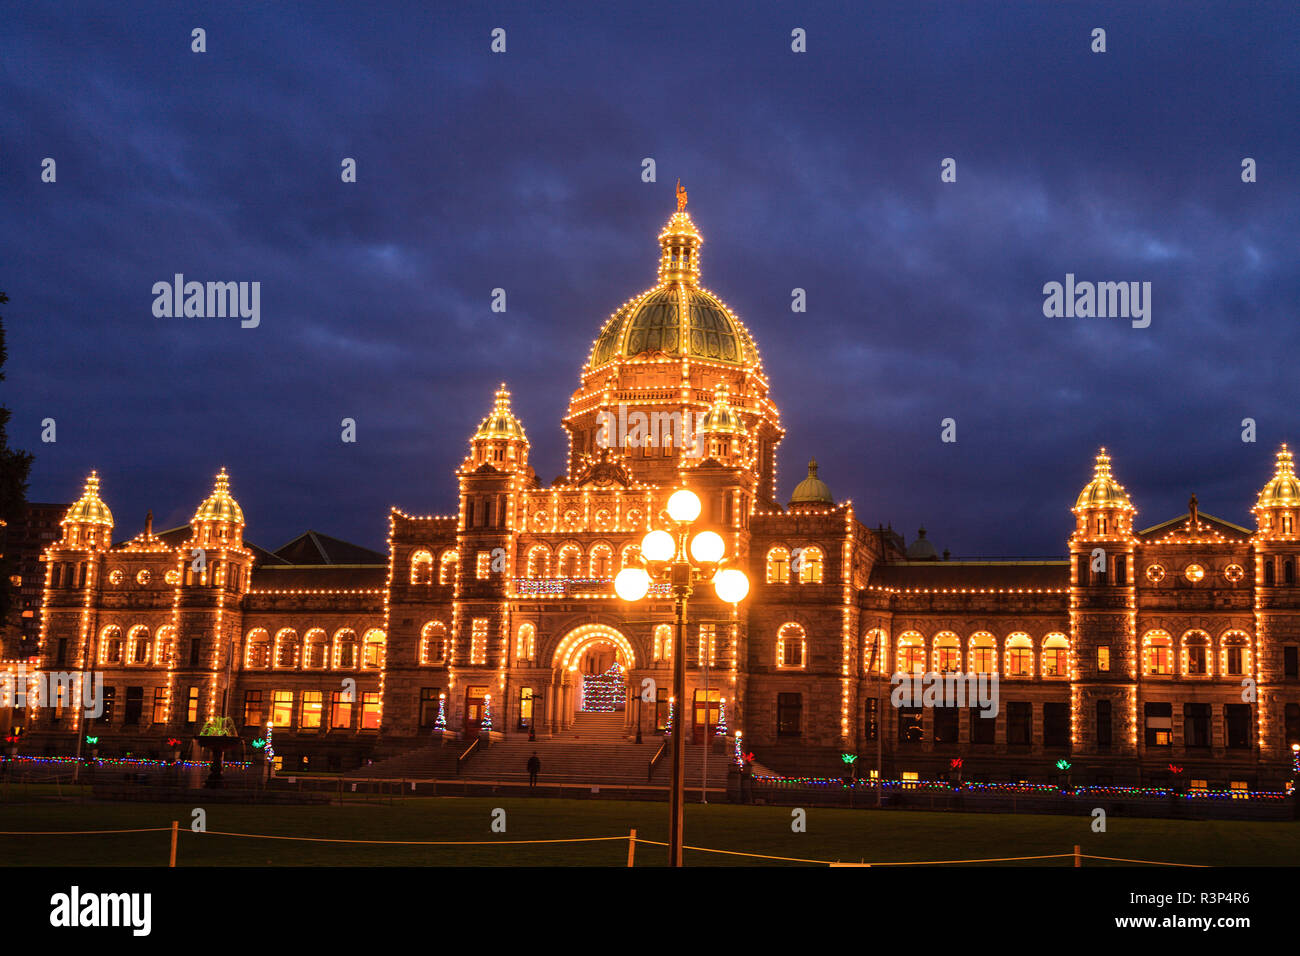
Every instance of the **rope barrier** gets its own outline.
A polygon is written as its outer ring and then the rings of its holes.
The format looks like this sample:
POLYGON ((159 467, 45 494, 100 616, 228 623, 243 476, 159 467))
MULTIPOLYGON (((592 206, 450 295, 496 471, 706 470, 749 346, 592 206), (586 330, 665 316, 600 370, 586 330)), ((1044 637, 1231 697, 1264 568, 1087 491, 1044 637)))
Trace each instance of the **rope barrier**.
POLYGON ((1210 868, 1209 865, 1197 864, 1178 863, 1162 861, 1151 861, 1090 855, 1088 854, 1081 854, 1082 858, 1119 862, 1149 864, 1153 865, 1198 868, 1210 868))
POLYGON ((51 835, 82 835, 105 834, 162 832, 169 832, 170 826, 160 828, 118 829, 69 831, 0 831, 0 836, 51 835))
POLYGON ((443 841, 393 841, 303 837, 244 833, 204 830, 206 831, 191 831, 200 834, 287 841, 348 844, 384 845, 445 846, 514 845, 537 844, 552 844, 621 841, 629 840, 626 835, 591 838, 579 838, 536 840, 443 841))
MULTIPOLYGON (((789 862, 813 863, 829 865, 832 861, 787 857, 707 848, 683 845, 683 849, 739 856, 779 860, 789 862)), ((652 841, 637 838, 635 842, 659 846, 669 846, 668 842, 652 841)))

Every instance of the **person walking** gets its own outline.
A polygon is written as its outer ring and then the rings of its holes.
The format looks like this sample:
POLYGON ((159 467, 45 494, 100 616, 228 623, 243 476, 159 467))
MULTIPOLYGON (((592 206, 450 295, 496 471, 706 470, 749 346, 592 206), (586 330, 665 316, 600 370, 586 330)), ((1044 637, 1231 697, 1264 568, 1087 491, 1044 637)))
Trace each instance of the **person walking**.
POLYGON ((535 750, 527 763, 527 768, 529 776, 529 784, 530 788, 536 787, 539 773, 541 768, 540 758, 535 750))

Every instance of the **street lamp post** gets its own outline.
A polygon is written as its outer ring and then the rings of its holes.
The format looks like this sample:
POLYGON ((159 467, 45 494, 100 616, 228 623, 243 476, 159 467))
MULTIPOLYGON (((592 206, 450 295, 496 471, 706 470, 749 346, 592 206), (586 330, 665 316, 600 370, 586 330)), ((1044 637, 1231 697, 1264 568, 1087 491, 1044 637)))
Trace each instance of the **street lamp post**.
POLYGON ((740 569, 726 566, 724 540, 716 532, 705 530, 690 534, 701 512, 701 503, 696 493, 681 488, 669 497, 665 511, 661 515, 672 531, 652 530, 646 534, 640 545, 643 567, 625 567, 615 578, 615 590, 619 597, 630 602, 641 601, 655 582, 669 584, 675 605, 675 633, 673 647, 673 697, 678 702, 676 719, 672 728, 672 776, 670 794, 670 828, 669 865, 682 867, 685 789, 685 749, 683 713, 686 705, 685 652, 687 625, 687 603, 697 583, 711 582, 719 599, 732 605, 744 599, 749 589, 748 579, 740 569))

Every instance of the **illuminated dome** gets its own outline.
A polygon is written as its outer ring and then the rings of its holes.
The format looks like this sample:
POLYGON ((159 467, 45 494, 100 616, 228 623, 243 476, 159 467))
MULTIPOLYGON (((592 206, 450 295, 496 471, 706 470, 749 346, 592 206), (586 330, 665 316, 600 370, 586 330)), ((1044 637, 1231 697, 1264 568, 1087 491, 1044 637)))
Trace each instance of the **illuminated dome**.
POLYGON ((510 404, 510 393, 503 382, 495 393, 493 408, 474 434, 473 439, 516 439, 522 441, 527 441, 522 425, 512 411, 510 404))
POLYGON ((1116 481, 1112 475, 1110 465, 1111 459, 1103 446, 1096 457, 1093 478, 1083 489, 1076 500, 1075 509, 1111 509, 1132 510, 1132 504, 1123 486, 1116 481))
POLYGON ((1300 505, 1300 482, 1295 473, 1293 455, 1284 443, 1277 453, 1274 476, 1265 486, 1261 492, 1256 505, 1257 510, 1276 507, 1294 508, 1300 505))
POLYGON ((234 523, 240 525, 244 525, 244 516, 242 510, 229 491, 229 478, 224 466, 216 477, 216 482, 213 492, 200 506, 192 522, 197 523, 209 521, 234 523))
POLYGON ((114 523, 111 511, 99 496, 99 478, 93 470, 87 478, 81 498, 71 506, 63 520, 62 524, 91 524, 111 527, 114 523))
POLYGON ((737 318, 717 296, 698 285, 699 253, 703 240, 684 207, 684 197, 679 199, 679 207, 659 236, 661 251, 657 286, 626 303, 613 314, 597 338, 588 365, 593 369, 614 361, 657 355, 696 359, 749 368, 759 366, 760 358, 752 337, 737 318))
POLYGON ((790 506, 801 505, 834 505, 834 498, 827 484, 818 478, 818 466, 814 458, 808 464, 808 477, 803 480, 796 486, 789 502, 790 506))

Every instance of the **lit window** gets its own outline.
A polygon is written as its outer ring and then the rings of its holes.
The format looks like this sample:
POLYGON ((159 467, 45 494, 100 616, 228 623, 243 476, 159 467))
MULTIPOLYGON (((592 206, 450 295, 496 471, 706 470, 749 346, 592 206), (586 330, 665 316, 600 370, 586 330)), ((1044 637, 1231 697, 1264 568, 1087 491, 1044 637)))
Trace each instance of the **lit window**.
POLYGON ((380 729, 380 696, 378 692, 364 692, 362 696, 361 730, 376 731, 380 729))
POLYGON ((961 671, 961 649, 959 636, 953 632, 945 631, 936 635, 933 640, 933 649, 934 671, 941 673, 957 673, 961 671))
POLYGON ((352 705, 352 691, 333 691, 331 697, 330 730, 350 729, 351 725, 352 705))
POLYGON ((1034 674, 1034 659, 1032 642, 1029 636, 1022 632, 1012 634, 1008 637, 1006 651, 1006 676, 1016 678, 1032 678, 1034 674))
POLYGON ((517 633, 516 652, 517 659, 523 661, 530 661, 534 659, 536 650, 536 626, 530 622, 521 623, 517 633))
POLYGON ((865 635, 862 658, 864 672, 881 674, 886 673, 888 641, 887 635, 880 629, 872 629, 865 635))
POLYGON ((370 629, 365 633, 363 645, 363 667, 367 669, 377 669, 383 666, 386 641, 386 634, 381 629, 370 629))
POLYGON ((275 640, 275 648, 274 655, 275 667, 288 669, 296 667, 298 662, 298 643, 297 632, 291 628, 283 628, 277 634, 275 640))
POLYGON ((420 663, 428 665, 444 663, 446 649, 446 626, 440 622, 429 622, 423 626, 421 633, 420 663))
POLYGON ((790 579, 790 552, 784 547, 777 546, 768 551, 766 562, 766 583, 788 583, 790 579))
POLYGON ((485 580, 489 578, 491 573, 491 552, 485 551, 481 551, 476 554, 476 577, 480 580, 485 580))
POLYGON ((1068 676, 1068 639, 1064 634, 1055 633, 1045 636, 1041 661, 1042 673, 1043 678, 1062 678, 1068 676))
POLYGON ((699 630, 698 653, 697 664, 702 667, 706 665, 713 668, 716 664, 716 626, 712 624, 701 624, 699 630))
POLYGON ((799 582, 803 584, 823 584, 824 554, 820 548, 815 546, 795 549, 791 564, 791 570, 798 574, 799 582))
POLYGON ((459 559, 458 552, 454 550, 449 550, 441 554, 439 568, 439 584, 444 586, 453 584, 457 573, 457 564, 459 559))
POLYGON ((527 564, 527 577, 533 579, 539 579, 547 577, 550 571, 550 553, 548 548, 539 545, 531 548, 528 553, 527 564))
POLYGON ((273 692, 271 721, 272 727, 285 728, 292 726, 293 700, 293 692, 289 690, 277 690, 273 692))
POLYGON ((1101 646, 1097 648, 1097 667, 1099 671, 1106 672, 1110 671, 1110 650, 1109 646, 1101 646))
POLYGON ((322 716, 322 691, 304 691, 302 697, 301 712, 299 730, 320 729, 322 716))
POLYGON ((673 629, 671 625, 665 624, 656 625, 653 638, 653 652, 655 661, 669 661, 672 657, 673 629))
POLYGON ((322 669, 326 667, 327 657, 326 651, 328 640, 328 634, 321 628, 313 628, 306 633, 305 640, 305 653, 303 666, 308 669, 322 669))
POLYGON ((1200 564, 1191 564, 1185 570, 1184 574, 1188 581, 1194 583, 1201 581, 1205 575, 1205 570, 1200 564))
POLYGON ((1158 564, 1153 564, 1148 566, 1145 573, 1148 580, 1153 584, 1157 584, 1165 578, 1166 572, 1164 568, 1158 564))
POLYGON ((803 669, 806 665, 806 655, 807 647, 806 634, 802 626, 795 623, 786 623, 779 631, 777 643, 777 666, 783 668, 803 669))
POLYGON ((351 669, 356 667, 356 646, 357 638, 355 632, 350 629, 345 628, 338 631, 334 636, 334 669, 351 669))
POLYGON ((969 668, 973 673, 990 674, 997 672, 997 661, 996 642, 994 636, 987 632, 978 632, 970 637, 969 668))
POLYGON ((410 576, 410 583, 414 585, 431 584, 433 579, 433 556, 428 550, 419 550, 413 554, 411 559, 410 576))
POLYGON ((925 654, 924 639, 918 632, 907 632, 900 636, 897 657, 899 671, 906 673, 920 674, 925 671, 925 654))
POLYGON ((489 622, 487 618, 473 618, 471 626, 471 656, 470 663, 476 665, 486 664, 489 622))
POLYGON ((1166 631, 1157 630, 1148 632, 1143 639, 1143 649, 1144 673, 1151 676, 1168 676, 1173 674, 1173 644, 1171 636, 1166 631))
POLYGON ((245 657, 245 668, 267 668, 270 664, 270 635, 266 630, 259 628, 249 632, 246 638, 245 657))

